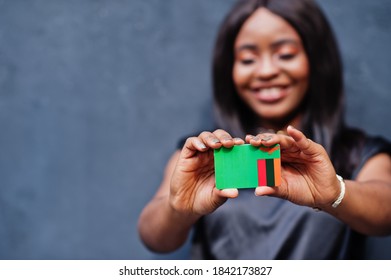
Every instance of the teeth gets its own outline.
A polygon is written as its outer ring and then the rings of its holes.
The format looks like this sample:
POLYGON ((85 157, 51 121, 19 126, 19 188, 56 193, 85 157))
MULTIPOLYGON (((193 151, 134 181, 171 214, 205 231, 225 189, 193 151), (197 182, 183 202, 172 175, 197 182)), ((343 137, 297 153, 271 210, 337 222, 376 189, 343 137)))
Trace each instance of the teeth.
POLYGON ((281 88, 279 87, 270 87, 272 88, 268 88, 260 89, 260 94, 261 94, 265 97, 273 98, 277 98, 279 96, 281 88))

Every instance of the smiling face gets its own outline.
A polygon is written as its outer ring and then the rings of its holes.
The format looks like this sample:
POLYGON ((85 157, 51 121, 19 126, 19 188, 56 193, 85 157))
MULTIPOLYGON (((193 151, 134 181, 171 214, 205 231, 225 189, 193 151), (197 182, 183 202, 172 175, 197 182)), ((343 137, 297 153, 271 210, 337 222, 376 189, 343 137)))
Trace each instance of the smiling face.
POLYGON ((308 87, 309 75, 309 63, 300 38, 295 29, 282 18, 261 7, 244 23, 236 39, 234 49, 235 55, 233 71, 233 79, 239 95, 246 104, 259 116, 261 121, 260 126, 276 129, 275 124, 286 126, 285 122, 293 122, 292 117, 296 120, 299 116, 295 113, 303 100, 308 87))

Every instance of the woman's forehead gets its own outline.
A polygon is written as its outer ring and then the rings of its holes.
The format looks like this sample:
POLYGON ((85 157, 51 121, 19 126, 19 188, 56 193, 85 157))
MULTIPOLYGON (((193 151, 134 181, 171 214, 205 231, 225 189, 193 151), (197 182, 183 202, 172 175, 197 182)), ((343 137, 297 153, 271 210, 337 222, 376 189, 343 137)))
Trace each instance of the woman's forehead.
POLYGON ((286 20, 264 8, 259 8, 245 21, 238 34, 235 44, 235 49, 241 45, 246 44, 255 44, 260 41, 258 40, 267 41, 272 44, 276 42, 286 41, 289 42, 295 42, 300 43, 301 41, 300 37, 296 31, 286 20))

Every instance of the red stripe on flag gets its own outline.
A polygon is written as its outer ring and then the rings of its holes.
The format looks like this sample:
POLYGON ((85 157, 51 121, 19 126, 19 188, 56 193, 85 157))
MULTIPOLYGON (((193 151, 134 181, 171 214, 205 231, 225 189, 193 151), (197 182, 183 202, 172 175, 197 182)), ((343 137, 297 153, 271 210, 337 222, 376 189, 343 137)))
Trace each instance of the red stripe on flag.
POLYGON ((258 186, 266 186, 267 184, 266 167, 266 160, 264 159, 259 159, 258 161, 257 159, 258 175, 258 186))

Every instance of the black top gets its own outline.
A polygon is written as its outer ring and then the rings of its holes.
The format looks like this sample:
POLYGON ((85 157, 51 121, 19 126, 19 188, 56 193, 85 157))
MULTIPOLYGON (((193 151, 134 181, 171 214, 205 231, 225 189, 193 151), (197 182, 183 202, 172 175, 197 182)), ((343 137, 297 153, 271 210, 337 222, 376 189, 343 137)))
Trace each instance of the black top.
MULTIPOLYGON (((203 217, 198 221, 195 227, 191 257, 195 259, 364 259, 365 237, 354 231, 337 219, 324 212, 317 212, 308 207, 299 206, 282 199, 270 197, 256 197, 253 189, 241 189, 238 198, 230 199, 213 213, 203 217)), ((384 152, 391 154, 391 144, 381 137, 367 137, 361 153, 361 162, 354 171, 350 179, 354 179, 361 168, 369 158, 379 153, 384 152)))

